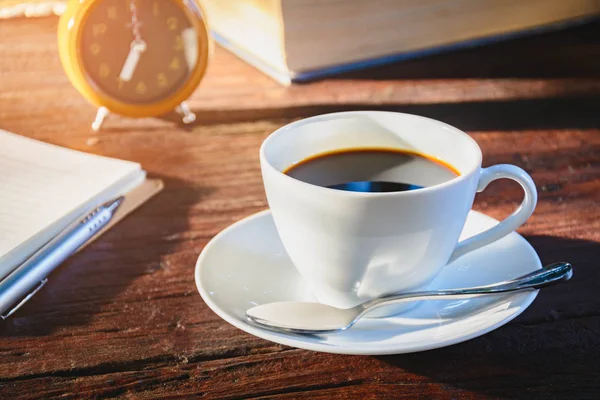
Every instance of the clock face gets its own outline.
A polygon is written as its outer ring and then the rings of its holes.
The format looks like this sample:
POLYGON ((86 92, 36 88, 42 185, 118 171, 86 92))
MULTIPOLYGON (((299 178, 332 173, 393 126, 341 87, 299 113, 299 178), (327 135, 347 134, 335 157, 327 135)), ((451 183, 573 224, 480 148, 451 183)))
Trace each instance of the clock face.
POLYGON ((194 69, 198 60, 198 36, 181 4, 173 0, 96 0, 82 23, 82 31, 78 45, 80 61, 89 81, 104 93, 125 103, 140 104, 157 102, 174 94, 185 84, 194 69))

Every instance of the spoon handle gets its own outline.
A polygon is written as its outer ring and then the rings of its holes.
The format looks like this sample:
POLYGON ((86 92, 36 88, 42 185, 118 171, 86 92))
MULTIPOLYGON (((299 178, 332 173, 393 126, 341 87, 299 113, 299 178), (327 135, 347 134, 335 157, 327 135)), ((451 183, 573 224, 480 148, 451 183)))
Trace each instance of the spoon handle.
POLYGON ((414 301, 430 299, 465 298, 476 297, 477 295, 512 292, 514 291, 535 290, 552 284, 562 280, 567 280, 571 278, 572 274, 572 265, 566 262, 557 262, 543 267, 531 273, 512 280, 502 282, 490 285, 468 288, 417 292, 384 296, 364 303, 358 306, 362 309, 362 313, 387 305, 408 301, 414 301))

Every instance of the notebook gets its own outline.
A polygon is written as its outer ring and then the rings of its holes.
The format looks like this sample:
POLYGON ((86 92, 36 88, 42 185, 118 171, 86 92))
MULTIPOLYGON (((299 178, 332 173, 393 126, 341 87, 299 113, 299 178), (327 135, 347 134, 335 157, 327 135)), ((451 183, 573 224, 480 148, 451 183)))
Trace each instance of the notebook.
POLYGON ((49 144, 0 130, 0 280, 7 275, 37 250, 80 216, 88 212, 94 207, 121 195, 125 195, 125 201, 111 221, 111 226, 162 189, 162 183, 158 180, 148 180, 140 164, 81 152, 49 144))

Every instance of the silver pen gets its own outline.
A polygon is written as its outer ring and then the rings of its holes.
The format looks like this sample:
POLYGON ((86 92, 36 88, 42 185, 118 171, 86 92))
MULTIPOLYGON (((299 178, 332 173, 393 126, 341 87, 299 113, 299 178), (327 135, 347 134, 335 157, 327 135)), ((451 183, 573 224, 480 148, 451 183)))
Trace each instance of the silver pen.
POLYGON ((37 251, 4 279, 0 283, 0 318, 6 319, 38 292, 47 281, 47 276, 66 259, 74 253, 110 222, 116 211, 124 200, 123 196, 103 204, 70 225, 37 251))

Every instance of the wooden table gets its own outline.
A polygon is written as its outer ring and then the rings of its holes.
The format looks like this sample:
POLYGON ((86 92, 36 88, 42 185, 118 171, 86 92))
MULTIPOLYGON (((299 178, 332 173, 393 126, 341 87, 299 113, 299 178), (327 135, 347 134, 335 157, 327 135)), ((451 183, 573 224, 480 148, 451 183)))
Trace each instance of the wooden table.
MULTIPOLYGON (((141 162, 151 175, 164 178, 166 190, 50 276, 50 283, 26 306, 0 327, 0 398, 104 397, 151 398, 202 396, 206 398, 321 398, 325 399, 426 398, 600 398, 600 212, 600 23, 350 74, 310 84, 284 88, 218 47, 206 78, 191 101, 199 122, 188 130, 163 120, 112 117, 100 134, 89 130, 95 111, 72 88, 61 70, 55 43, 56 18, 0 21, 0 128, 74 149, 141 162), (266 208, 257 155, 260 142, 275 129, 292 120, 321 113, 356 109, 373 109, 411 112, 442 120, 468 131, 483 149, 485 165, 509 161, 526 169, 537 183, 541 200, 532 219, 519 230, 535 247, 544 263, 567 259, 575 265, 575 277, 566 284, 544 290, 530 308, 510 324, 479 338, 443 349, 407 355, 375 357, 329 355, 286 347, 253 337, 225 323, 204 304, 196 290, 193 273, 197 255, 216 233, 243 217, 266 208)), ((499 219, 508 214, 520 200, 520 189, 514 184, 500 181, 478 196, 475 208, 499 219)))

